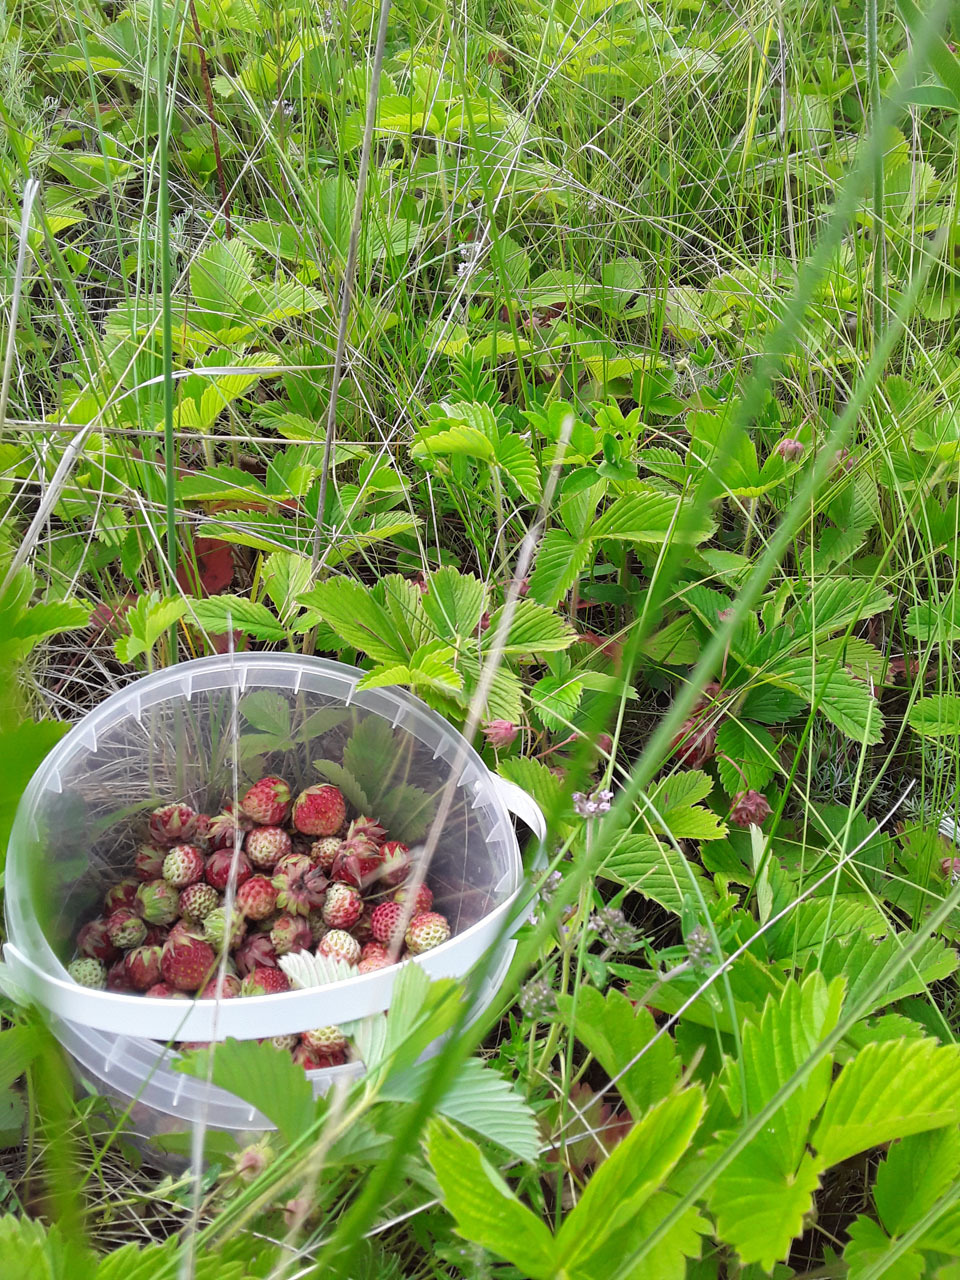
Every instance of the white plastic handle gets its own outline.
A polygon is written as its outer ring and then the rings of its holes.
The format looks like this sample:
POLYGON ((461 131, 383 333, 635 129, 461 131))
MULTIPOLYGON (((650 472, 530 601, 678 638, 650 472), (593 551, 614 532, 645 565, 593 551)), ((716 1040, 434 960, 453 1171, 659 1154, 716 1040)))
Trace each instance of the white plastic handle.
MULTIPOLYGON (((51 1013, 65 1020, 121 1035, 132 1035, 160 1041, 205 1041, 233 1036, 243 1039, 293 1033, 306 1028, 348 1021, 388 1009, 399 966, 347 979, 329 986, 285 993, 281 999, 274 995, 219 1001, 175 1001, 93 990, 49 973, 21 952, 13 943, 7 942, 2 950, 14 982, 51 1013)), ((490 945, 513 908, 522 886, 487 916, 440 947, 417 958, 416 962, 433 978, 463 976, 490 945)), ((489 775, 506 809, 528 825, 541 843, 547 830, 544 816, 536 802, 519 787, 495 775, 489 775)), ((528 911, 511 923, 519 926, 528 911)), ((542 848, 533 862, 543 860, 542 848)))

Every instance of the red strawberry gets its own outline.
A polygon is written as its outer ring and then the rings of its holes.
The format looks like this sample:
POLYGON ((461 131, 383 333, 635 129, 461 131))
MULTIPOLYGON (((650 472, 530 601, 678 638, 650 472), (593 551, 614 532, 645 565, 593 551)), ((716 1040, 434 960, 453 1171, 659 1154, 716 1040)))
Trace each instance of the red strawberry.
POLYGON ((163 947, 161 955, 161 972, 164 981, 179 990, 195 991, 205 983, 216 962, 215 952, 207 942, 181 933, 178 937, 171 936, 163 947))
POLYGON ((301 1066, 305 1071, 316 1070, 321 1069, 323 1063, 319 1055, 315 1054, 303 1044, 298 1044, 294 1049, 292 1055, 294 1062, 301 1066))
POLYGON ((347 1038, 338 1026, 331 1025, 306 1031, 301 1034, 301 1043, 313 1053, 326 1056, 344 1052, 347 1047, 347 1038))
POLYGON ((101 960, 108 963, 116 957, 116 949, 109 936, 105 919, 99 918, 86 923, 78 932, 76 943, 78 953, 82 956, 101 960))
POLYGON ((346 816, 346 807, 343 795, 335 786, 328 784, 316 784, 302 791, 293 805, 292 820, 295 827, 302 833, 319 836, 330 836, 335 834, 343 824, 346 816))
POLYGON ((277 954, 269 934, 261 934, 249 935, 237 950, 233 958, 239 972, 243 977, 260 967, 277 967, 277 954))
POLYGON ((135 855, 134 863, 137 876, 142 882, 160 878, 162 874, 163 861, 166 854, 166 849, 157 845, 144 843, 139 846, 135 855))
POLYGON ((184 999, 188 998, 186 993, 179 991, 167 983, 161 981, 148 988, 144 993, 147 997, 156 998, 165 998, 184 999))
POLYGON ((128 952, 124 958, 124 969, 126 978, 130 986, 140 991, 145 991, 160 980, 160 971, 161 948, 157 946, 140 946, 128 952))
POLYGON ((163 946, 167 939, 169 931, 166 927, 148 924, 145 938, 142 945, 151 946, 163 946))
POLYGON ((335 882, 328 887, 323 904, 323 920, 329 927, 337 929, 349 929, 359 918, 363 909, 363 901, 359 890, 352 885, 341 882, 335 882))
MULTIPOLYGON (((205 868, 205 877, 208 884, 220 891, 225 891, 229 880, 234 858, 234 851, 231 847, 213 852, 207 860, 205 868)), ((237 857, 236 882, 237 889, 253 875, 251 864, 241 852, 237 857)))
POLYGON ((381 869, 381 861, 378 847, 361 836, 353 840, 343 842, 331 868, 331 875, 334 881, 340 881, 362 887, 376 879, 381 869))
POLYGON ((361 954, 361 946, 349 933, 342 929, 332 929, 324 935, 317 947, 317 955, 343 961, 351 965, 356 965, 359 961, 361 954))
POLYGON ((197 921, 201 921, 220 905, 220 896, 211 884, 199 882, 190 885, 183 890, 180 895, 180 909, 184 917, 197 921))
POLYGON ((280 859, 291 853, 292 844, 290 836, 281 827, 261 827, 250 832, 244 844, 244 850, 252 865, 260 870, 272 871, 280 859))
POLYGON ((348 829, 346 839, 351 840, 358 838, 362 838, 378 846, 383 842, 386 836, 386 829, 375 819, 360 815, 351 822, 348 829))
POLYGON ((159 807, 152 812, 149 819, 150 838, 157 844, 169 846, 189 840, 197 828, 198 815, 189 805, 177 803, 173 803, 159 807))
POLYGON ((236 891, 236 905, 244 915, 254 920, 263 920, 274 912, 277 904, 277 890, 266 876, 253 876, 236 891))
POLYGON ((301 916, 282 914, 276 920, 270 932, 270 939, 278 956, 299 952, 311 946, 312 942, 311 928, 307 920, 301 916))
POLYGON ((245 834, 253 827, 253 820, 239 810, 235 811, 232 802, 227 802, 221 813, 211 818, 207 831, 207 838, 212 849, 216 850, 234 847, 235 834, 239 833, 241 845, 245 834))
POLYGON ((257 781, 246 793, 240 802, 240 808, 245 815, 257 823, 266 826, 279 826, 284 822, 290 811, 291 792, 288 784, 280 778, 271 776, 257 781))
POLYGON ((306 854, 289 854, 276 865, 272 883, 277 892, 277 905, 279 909, 305 916, 323 904, 328 879, 306 854))
POLYGON ((146 932, 146 925, 140 916, 127 908, 120 908, 106 918, 105 925, 108 938, 115 948, 121 949, 140 946, 143 942, 146 932))
POLYGON ((310 848, 311 859, 325 872, 329 872, 340 849, 341 841, 337 836, 328 836, 313 842, 310 848))
POLYGON ((388 949, 383 943, 376 941, 371 941, 362 946, 361 956, 361 960, 377 958, 387 959, 389 955, 388 949))
POLYGON ((192 837, 192 842, 198 845, 204 852, 210 849, 210 829, 213 819, 211 815, 204 813, 198 813, 196 827, 192 837))
POLYGON ((403 904, 407 902, 413 893, 414 904, 412 914, 416 915, 431 911, 433 903, 433 893, 425 882, 417 886, 415 892, 408 887, 400 887, 393 895, 393 901, 403 904))
POLYGON ((398 903, 389 901, 380 903, 372 912, 371 921, 371 929, 374 939, 381 944, 398 946, 402 939, 406 914, 402 905, 398 903))
MULTIPOLYGON (((127 977, 124 959, 122 958, 114 962, 107 971, 105 985, 107 990, 117 994, 132 994, 134 990, 127 977)), ((87 963, 98 963, 96 962, 83 962, 87 963)))
POLYGON ((289 990, 289 980, 280 968, 258 967, 245 977, 241 985, 241 996, 254 996, 276 994, 289 990))
POLYGON ((436 912, 427 912, 414 916, 407 927, 405 935, 406 944, 412 954, 417 955, 434 948, 447 941, 450 936, 450 927, 445 917, 436 912))
POLYGON ((216 976, 206 983, 199 993, 199 999, 225 999, 238 997, 241 992, 241 983, 239 978, 227 972, 222 979, 216 976))
POLYGON ((138 910, 137 897, 139 882, 131 878, 125 878, 114 885, 107 891, 104 901, 104 914, 108 916, 118 909, 125 908, 134 911, 138 910))
POLYGON ((391 841, 382 845, 380 849, 381 866, 380 877, 385 884, 391 887, 395 887, 403 882, 409 871, 410 866, 409 847, 398 841, 391 841))
POLYGON ((364 974, 388 967, 396 961, 391 960, 388 955, 378 953, 361 959, 357 967, 358 974, 364 974))
POLYGON ((179 893, 176 888, 163 879, 159 879, 141 884, 138 891, 138 907, 145 921, 151 925, 171 925, 180 915, 179 893))
POLYGON ((205 862, 202 854, 196 846, 188 844, 179 844, 170 849, 163 863, 163 878, 177 888, 182 888, 198 882, 203 878, 205 870, 205 862))

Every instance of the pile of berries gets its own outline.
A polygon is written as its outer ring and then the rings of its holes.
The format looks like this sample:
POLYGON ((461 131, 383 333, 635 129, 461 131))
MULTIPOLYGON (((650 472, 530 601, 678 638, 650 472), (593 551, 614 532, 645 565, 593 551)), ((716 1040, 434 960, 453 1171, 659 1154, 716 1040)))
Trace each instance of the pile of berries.
MULTIPOLYGON (((377 820, 360 814, 350 819, 342 792, 330 783, 309 786, 294 799, 288 784, 278 777, 265 777, 248 789, 236 809, 228 802, 217 816, 198 813, 181 802, 163 805, 150 813, 147 837, 134 852, 130 876, 113 885, 105 895, 103 915, 83 925, 76 938, 76 957, 67 968, 74 981, 92 988, 171 999, 224 998, 276 994, 289 990, 289 982, 278 962, 283 955, 309 950, 344 962, 364 974, 436 947, 451 937, 447 918, 432 910, 433 893, 427 884, 405 885, 412 868, 409 848, 390 838, 377 820), (235 898, 230 921, 225 914, 224 895, 236 856, 235 898), (226 973, 219 975, 225 949, 226 973)), ((346 1040, 335 1026, 271 1040, 309 1070, 345 1061, 346 1040)))

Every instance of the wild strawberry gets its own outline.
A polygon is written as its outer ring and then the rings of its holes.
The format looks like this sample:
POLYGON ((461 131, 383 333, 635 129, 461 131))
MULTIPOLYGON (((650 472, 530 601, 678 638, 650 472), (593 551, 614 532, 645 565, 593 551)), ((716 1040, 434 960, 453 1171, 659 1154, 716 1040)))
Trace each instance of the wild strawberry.
POLYGON ((341 882, 335 882, 328 887, 323 904, 323 920, 332 929, 349 929, 359 918, 363 909, 363 902, 360 892, 355 886, 341 882))
POLYGON ((169 929, 167 941, 171 942, 179 940, 198 940, 205 941, 201 922, 184 919, 180 919, 169 929))
POLYGON ((167 925, 173 923, 180 914, 179 893, 176 888, 163 879, 158 879, 140 885, 137 896, 139 908, 144 920, 150 925, 167 925))
POLYGON ((361 952, 361 960, 376 958, 387 958, 389 954, 387 946, 379 941, 370 941, 363 945, 361 952))
POLYGON ((358 974, 364 974, 368 973, 391 966, 395 961, 390 958, 388 954, 383 954, 377 953, 361 959, 357 967, 358 974))
POLYGON ((210 847, 210 840, 209 836, 211 824, 214 821, 211 815, 204 813, 198 813, 196 827, 191 840, 203 851, 208 851, 210 847))
POLYGON ((277 902, 277 890, 266 876, 254 876, 242 885, 237 891, 235 900, 238 907, 244 915, 254 920, 263 920, 274 912, 277 902))
POLYGON ((109 936, 105 919, 99 918, 86 923, 78 932, 76 944, 80 956, 101 960, 109 963, 116 956, 116 949, 109 936))
POLYGON ((300 793, 293 805, 292 817, 293 825, 302 833, 319 836, 330 836, 335 834, 343 824, 346 816, 346 806, 342 793, 335 786, 328 784, 315 784, 300 793))
POLYGON ((382 845, 380 849, 381 866, 378 878, 389 887, 396 887, 404 881, 410 869, 410 859, 408 846, 398 841, 391 841, 382 845))
MULTIPOLYGON (((219 953, 224 946, 227 930, 226 909, 222 906, 218 906, 204 917, 202 923, 204 937, 219 953)), ((228 946, 231 951, 239 946, 246 934, 247 924, 243 914, 235 903, 233 909, 228 946)))
POLYGON ((406 929, 405 938, 406 944, 412 954, 418 955, 436 947, 447 941, 450 936, 450 927, 445 917, 434 911, 415 915, 406 929))
POLYGON ((244 852, 254 867, 260 870, 272 871, 280 859, 290 853, 292 846, 290 836, 281 827, 261 827, 250 832, 244 844, 244 852))
POLYGON ((120 908, 107 917, 105 923, 107 935, 115 948, 122 949, 136 947, 142 944, 146 933, 146 926, 143 919, 134 912, 126 908, 120 908))
POLYGON ((317 1070, 321 1069, 323 1064, 320 1056, 314 1053, 306 1046, 301 1043, 294 1048, 292 1055, 294 1062, 306 1071, 317 1070))
POLYGON ((327 836, 313 842, 309 851, 312 860, 325 872, 329 872, 340 849, 341 841, 337 836, 327 836))
POLYGON ((68 973, 73 980, 80 985, 93 989, 103 990, 106 986, 107 969, 101 960, 89 956, 72 961, 68 966, 68 973))
POLYGON ((327 879, 319 867, 314 864, 308 855, 291 853, 280 860, 276 867, 272 882, 277 894, 276 902, 279 909, 303 916, 322 905, 327 887, 327 879))
POLYGON ((155 809, 149 816, 149 828, 152 841, 158 844, 169 846, 188 841, 196 830, 198 815, 189 805, 177 803, 171 803, 155 809))
POLYGON ((267 1038, 264 1042, 280 1052, 292 1052, 297 1046, 299 1042, 299 1036, 295 1034, 284 1034, 267 1038))
POLYGON ((253 820, 237 808, 236 811, 231 801, 224 805, 223 811, 210 819, 207 831, 207 838, 212 850, 233 849, 236 835, 243 843, 243 837, 254 825, 253 820))
POLYGON ((125 958, 120 958, 109 967, 106 974, 106 990, 118 994, 133 994, 135 990, 128 978, 125 966, 125 958))
POLYGON ((312 910, 307 917, 307 922, 311 931, 311 939, 313 944, 317 944, 328 929, 323 919, 322 910, 312 910))
POLYGON ((433 894, 427 883, 420 883, 413 892, 410 887, 402 886, 393 895, 393 901, 404 904, 409 900, 412 894, 414 902, 412 915, 422 914, 431 911, 433 903, 433 894))
POLYGON ((730 812, 730 820, 742 827, 748 827, 752 825, 760 826, 771 813, 772 809, 764 795, 756 790, 739 791, 734 795, 730 812))
POLYGON ((152 998, 179 999, 184 999, 188 998, 185 992, 179 991, 169 984, 161 981, 148 988, 144 993, 148 997, 152 998))
POLYGON ((244 977, 258 967, 277 967, 277 955, 269 934, 254 934, 248 936, 235 953, 234 960, 239 973, 244 977))
POLYGON ((169 929, 163 926, 148 924, 144 941, 142 945, 149 946, 162 946, 166 941, 169 934, 169 929))
MULTIPOLYGON (((206 861, 205 876, 207 883, 221 892, 226 890, 230 877, 234 859, 234 850, 230 847, 213 852, 206 861)), ((248 859, 241 852, 236 858, 236 878, 235 883, 238 888, 251 878, 253 871, 248 859)))
POLYGON ((361 953, 361 946, 349 933, 342 929, 332 929, 324 935, 317 947, 317 955, 324 956, 354 965, 358 963, 361 953))
POLYGON ((238 997, 241 992, 241 981, 235 974, 225 973, 222 979, 216 976, 205 984, 198 994, 200 999, 225 999, 238 997))
POLYGON ((139 880, 146 881, 161 878, 164 858, 167 852, 166 848, 152 844, 144 843, 139 845, 134 860, 135 871, 139 880))
POLYGON ((205 862, 202 854, 196 846, 188 844, 181 844, 173 847, 163 861, 163 878, 175 887, 182 888, 198 882, 203 878, 205 870, 205 862))
POLYGON ((305 917, 289 914, 282 914, 277 919, 270 931, 270 939, 278 956, 299 952, 309 947, 312 942, 311 927, 305 917))
POLYGON ((364 837, 343 841, 331 867, 331 876, 333 880, 352 884, 359 888, 367 885, 376 879, 381 869, 381 861, 378 847, 364 837))
POLYGON ((104 915, 108 916, 118 909, 124 908, 135 911, 137 910, 137 896, 140 882, 131 878, 125 878, 114 885, 107 891, 104 901, 104 915))
POLYGON ((347 830, 346 841, 362 838, 379 847, 385 839, 387 832, 377 819, 370 818, 364 815, 360 815, 351 821, 347 830))
POLYGON ((364 903, 363 911, 351 930, 354 937, 363 945, 373 939, 372 926, 372 906, 368 903, 364 903))
POLYGON ((142 945, 128 952, 124 958, 124 971, 129 984, 137 990, 144 991, 155 984, 160 980, 160 968, 161 948, 157 946, 148 946, 142 945))
POLYGON ((203 882, 196 882, 184 888, 180 895, 180 909, 184 917, 192 920, 201 921, 220 905, 220 896, 210 884, 203 882))
POLYGON ((301 1043, 307 1047, 312 1053, 327 1056, 345 1051, 347 1047, 347 1039, 341 1030, 339 1026, 331 1025, 306 1031, 301 1034, 301 1043))
POLYGON ((291 792, 289 785, 278 777, 269 776, 258 781, 246 793, 240 802, 240 808, 244 814, 260 825, 267 826, 280 826, 290 813, 291 792))
POLYGON ((244 978, 241 985, 241 995, 245 997, 275 994, 289 990, 289 980, 280 968, 257 967, 244 978))
POLYGON ((371 921, 371 928, 374 939, 380 944, 398 946, 403 937, 404 925, 406 914, 402 905, 395 902, 381 902, 372 912, 371 921))
POLYGON ((169 938, 161 953, 161 972, 164 981, 179 990, 196 991, 206 982, 216 963, 215 951, 207 942, 198 938, 181 935, 169 938))

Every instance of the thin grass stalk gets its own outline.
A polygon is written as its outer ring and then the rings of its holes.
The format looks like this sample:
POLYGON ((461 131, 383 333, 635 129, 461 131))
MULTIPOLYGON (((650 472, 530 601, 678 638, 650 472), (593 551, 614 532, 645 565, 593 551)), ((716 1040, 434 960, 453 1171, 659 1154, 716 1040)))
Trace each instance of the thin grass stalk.
POLYGON ((16 348, 16 329, 23 284, 30 223, 34 203, 39 192, 39 182, 30 176, 24 184, 20 225, 18 233, 18 246, 10 305, 9 322, 0 390, 0 439, 4 432, 14 356, 16 348))

